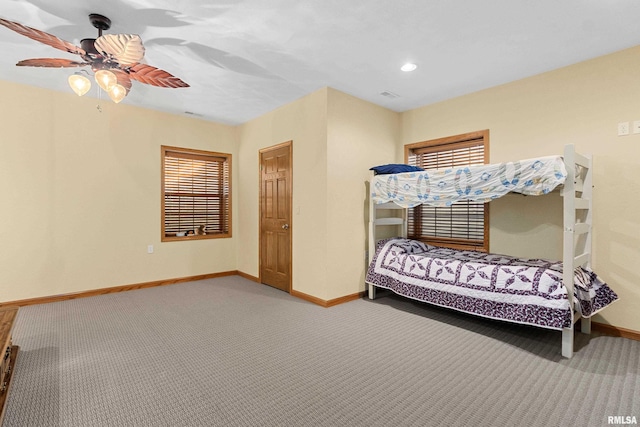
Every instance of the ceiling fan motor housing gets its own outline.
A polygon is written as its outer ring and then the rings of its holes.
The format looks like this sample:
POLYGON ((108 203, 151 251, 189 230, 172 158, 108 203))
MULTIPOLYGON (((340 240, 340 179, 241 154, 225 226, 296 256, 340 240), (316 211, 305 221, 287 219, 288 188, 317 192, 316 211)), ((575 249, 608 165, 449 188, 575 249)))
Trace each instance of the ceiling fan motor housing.
POLYGON ((89 55, 93 58, 100 56, 100 55, 96 48, 95 47, 95 40, 97 39, 89 38, 87 39, 82 39, 80 42, 80 47, 89 55))

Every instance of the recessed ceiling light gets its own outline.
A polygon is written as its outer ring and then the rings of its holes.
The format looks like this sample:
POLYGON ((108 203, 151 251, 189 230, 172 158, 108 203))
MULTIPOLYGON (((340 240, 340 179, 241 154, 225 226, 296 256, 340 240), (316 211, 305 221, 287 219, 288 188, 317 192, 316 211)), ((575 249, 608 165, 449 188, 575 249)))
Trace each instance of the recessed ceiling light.
POLYGON ((417 65, 413 63, 405 63, 401 68, 402 71, 409 72, 415 70, 417 67, 417 65))

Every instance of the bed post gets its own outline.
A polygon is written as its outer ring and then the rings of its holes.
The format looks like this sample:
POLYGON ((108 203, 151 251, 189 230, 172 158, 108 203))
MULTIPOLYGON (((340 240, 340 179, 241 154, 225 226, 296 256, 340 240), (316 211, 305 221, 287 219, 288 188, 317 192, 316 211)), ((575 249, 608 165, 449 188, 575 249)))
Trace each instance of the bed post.
POLYGON ((564 161, 567 173, 566 179, 561 193, 563 198, 563 283, 567 291, 567 295, 571 317, 571 324, 569 328, 563 328, 562 335, 562 357, 571 358, 573 354, 575 315, 574 310, 574 280, 573 267, 575 255, 575 250, 574 229, 576 220, 575 213, 575 152, 573 144, 569 144, 564 147, 564 161))
MULTIPOLYGON (((393 202, 388 202, 381 204, 375 204, 372 195, 373 191, 371 188, 375 174, 371 170, 369 178, 369 213, 368 236, 368 254, 367 259, 368 261, 367 268, 371 263, 375 254, 377 243, 377 226, 401 226, 401 231, 402 237, 407 237, 407 209, 398 205, 393 202), (399 210, 403 212, 401 216, 396 215, 388 217, 385 216, 378 218, 378 210, 392 211, 396 212, 399 210)), ((368 287, 368 294, 370 299, 374 299, 376 289, 373 284, 365 282, 368 287)))
MULTIPOLYGON (((373 182, 374 172, 370 170, 369 177, 369 193, 368 197, 369 201, 369 212, 368 235, 368 241, 367 264, 365 268, 365 276, 366 274, 366 270, 372 261, 375 253, 376 243, 376 208, 373 202, 372 194, 373 190, 371 186, 373 182)), ((373 284, 365 282, 368 287, 368 296, 371 300, 375 299, 375 287, 373 284)))
MULTIPOLYGON (((592 197, 592 157, 577 154, 573 145, 565 145, 564 160, 567 171, 567 177, 562 191, 563 201, 563 226, 564 230, 563 247, 563 283, 567 290, 569 305, 571 312, 571 328, 563 328, 562 347, 562 355, 569 358, 573 355, 574 327, 576 321, 582 317, 575 309, 574 302, 574 269, 581 266, 590 266, 591 254, 592 197), (583 211, 582 222, 577 222, 576 211, 583 211), (577 245, 575 236, 580 236, 577 245), (580 166, 580 173, 576 172, 580 166), (580 193, 579 197, 576 192, 580 193)), ((591 330, 591 318, 582 318, 581 325, 581 332, 589 334, 591 330)))
POLYGON ((563 328, 562 333, 562 350, 561 352, 563 357, 567 358, 571 358, 573 355, 574 348, 573 344, 574 340, 574 330, 573 325, 569 328, 563 328))

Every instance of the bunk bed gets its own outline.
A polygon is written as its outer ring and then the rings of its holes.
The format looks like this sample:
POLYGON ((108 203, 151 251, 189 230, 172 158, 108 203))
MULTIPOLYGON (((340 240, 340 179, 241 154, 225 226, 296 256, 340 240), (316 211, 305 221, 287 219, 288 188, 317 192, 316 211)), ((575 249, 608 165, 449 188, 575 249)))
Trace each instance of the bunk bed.
POLYGON ((372 170, 369 183, 369 265, 366 276, 369 298, 374 299, 376 287, 388 289, 405 297, 485 317, 562 331, 562 356, 571 358, 574 351, 574 325, 581 318, 581 332, 590 334, 591 316, 616 300, 617 296, 591 269, 592 158, 576 152, 573 145, 566 145, 563 156, 551 156, 514 162, 449 169, 376 174, 372 170), (407 209, 422 204, 445 206, 460 200, 487 202, 511 192, 533 195, 546 194, 559 188, 563 199, 563 259, 559 261, 517 258, 503 255, 431 246, 422 242, 407 239, 407 209), (401 237, 379 239, 377 229, 381 226, 396 226, 401 228, 401 237), (389 216, 389 211, 401 213, 389 216))

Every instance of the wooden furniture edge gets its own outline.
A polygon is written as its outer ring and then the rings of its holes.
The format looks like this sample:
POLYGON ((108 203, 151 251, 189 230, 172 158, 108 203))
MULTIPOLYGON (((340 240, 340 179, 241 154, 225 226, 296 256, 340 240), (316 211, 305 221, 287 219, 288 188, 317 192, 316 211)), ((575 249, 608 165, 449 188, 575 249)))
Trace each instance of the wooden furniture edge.
POLYGON ((326 308, 358 299, 363 297, 365 293, 364 291, 329 300, 324 300, 314 296, 298 291, 292 289, 290 293, 293 296, 321 306, 326 308))
POLYGON ((228 276, 239 275, 238 270, 229 271, 169 279, 126 285, 111 287, 79 292, 26 299, 0 303, 0 308, 7 306, 17 306, 19 307, 63 301, 120 292, 135 290, 152 287, 168 285, 228 276))
POLYGON ((11 337, 11 330, 17 316, 19 308, 17 305, 12 305, 8 304, 8 305, 0 307, 0 334, 5 340, 0 340, 0 344, 4 347, 8 346, 10 335, 11 337))
POLYGON ((594 322, 592 321, 591 323, 593 330, 600 332, 603 334, 619 337, 628 338, 634 340, 640 341, 640 331, 633 330, 602 323, 594 322))
POLYGON ((12 344, 12 331, 19 309, 19 307, 13 305, 0 308, 0 342, 2 346, 2 350, 0 354, 1 359, 0 380, 0 426, 2 423, 6 408, 6 404, 12 381, 15 364, 19 349, 19 347, 12 344))
POLYGON ((6 384, 4 390, 0 394, 0 408, 2 408, 0 412, 0 427, 3 421, 6 409, 6 403, 11 386, 13 382, 13 373, 15 368, 15 364, 18 356, 19 350, 19 346, 13 345, 11 348, 11 353, 10 358, 9 369, 6 376, 2 372, 3 376, 2 381, 6 384))

